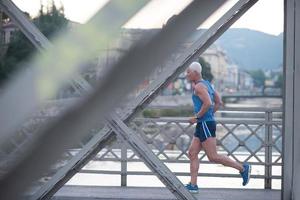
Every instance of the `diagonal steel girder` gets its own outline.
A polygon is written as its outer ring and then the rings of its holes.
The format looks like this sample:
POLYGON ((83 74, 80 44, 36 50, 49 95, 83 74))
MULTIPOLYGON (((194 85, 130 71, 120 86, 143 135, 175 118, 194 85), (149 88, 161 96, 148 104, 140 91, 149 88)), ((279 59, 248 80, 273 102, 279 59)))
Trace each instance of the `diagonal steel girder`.
POLYGON ((0 2, 0 6, 3 12, 5 12, 9 17, 20 29, 24 34, 31 42, 35 47, 42 51, 48 48, 51 44, 47 38, 37 29, 33 23, 29 21, 29 20, 19 9, 11 0, 1 0, 0 2))
MULTIPOLYGON (((128 21, 131 17, 147 3, 150 1, 148 0, 144 0, 137 2, 133 2, 130 0, 111 0, 97 13, 93 19, 88 22, 89 27, 96 24, 101 27, 96 30, 103 30, 107 31, 111 35, 110 37, 106 37, 107 41, 111 41, 112 37, 111 36, 118 36, 118 30, 120 30, 122 25, 128 21), (113 20, 109 24, 105 22, 105 18, 109 18, 113 20), (108 27, 104 28, 106 24, 108 27), (124 4, 126 5, 124 8, 124 4)), ((5 0, 0 0, 0 6, 7 5, 9 7, 2 7, 6 10, 12 12, 10 16, 14 16, 15 12, 20 14, 21 25, 25 26, 25 24, 31 27, 30 31, 28 31, 29 34, 33 33, 33 38, 36 39, 36 38, 40 39, 36 44, 38 45, 40 40, 42 45, 43 44, 45 48, 53 49, 55 47, 50 45, 46 45, 47 41, 49 42, 28 20, 23 18, 23 14, 9 1, 5 0), (2 4, 7 3, 9 4, 2 4)), ((15 107, 10 105, 15 105, 11 98, 6 98, 10 95, 2 95, 0 100, 1 104, 1 109, 2 113, 1 114, 0 119, 2 126, 6 122, 15 120, 13 124, 19 125, 20 120, 16 120, 15 119, 17 115, 20 115, 19 111, 23 114, 21 109, 19 110, 15 107), (6 110, 11 112, 14 117, 6 117, 4 114, 6 110), (7 104, 9 106, 3 106, 7 104), (10 109, 11 106, 14 109, 10 109)), ((24 99, 29 102, 33 105, 34 103, 38 104, 35 95, 30 96, 36 88, 29 84, 28 78, 24 73, 19 76, 13 81, 18 81, 18 85, 21 82, 22 87, 26 88, 18 96, 19 99, 24 99), (29 94, 24 94, 29 90, 29 94), (25 98, 21 95, 27 95, 25 98)), ((1 143, 5 143, 5 138, 9 138, 10 131, 3 131, 6 130, 10 130, 5 128, 0 131, 1 143)), ((23 88, 17 87, 12 87, 14 92, 10 91, 8 92, 14 93, 18 93, 23 88)), ((37 110, 34 110, 31 106, 30 109, 25 108, 32 113, 37 110)), ((48 49, 44 49, 43 54, 49 51, 48 49)), ((14 192, 11 188, 11 193, 17 193, 18 189, 14 192)), ((67 39, 64 34, 62 37, 63 39, 67 39)), ((106 36, 105 31, 101 36, 106 36)), ((12 89, 7 86, 4 90, 8 88, 12 89)), ((2 192, 0 192, 0 196, 2 196, 2 192)), ((43 49, 41 46, 39 50, 43 49)), ((25 107, 26 104, 21 106, 25 107)), ((97 44, 102 44, 98 42, 97 44)))
POLYGON ((224 3, 224 1, 214 0, 205 0, 201 1, 194 1, 189 5, 178 15, 174 21, 164 27, 160 33, 156 35, 148 41, 139 43, 132 48, 117 64, 110 69, 93 94, 91 94, 88 98, 84 99, 78 107, 68 111, 50 126, 39 133, 39 137, 31 147, 30 151, 20 161, 0 182, 0 194, 3 199, 15 199, 23 192, 25 188, 53 163, 58 159, 59 155, 71 147, 71 145, 81 137, 85 131, 88 131, 90 127, 96 127, 100 120, 129 92, 149 74, 153 71, 153 67, 158 65, 161 61, 165 60, 182 40, 187 37, 199 26, 199 22, 204 21, 214 11, 224 3), (120 86, 119 82, 127 82, 120 86), (47 158, 44 157, 47 153, 47 158), (118 80, 118 82, 111 80, 118 80), (38 160, 39 165, 36 164, 38 160))
POLYGON ((197 199, 187 190, 186 190, 184 186, 178 179, 161 161, 152 151, 146 143, 131 129, 115 114, 111 114, 110 118, 107 119, 109 125, 111 129, 125 141, 129 144, 129 145, 134 151, 143 161, 156 175, 177 198, 178 199, 184 199, 188 200, 197 199))
POLYGON ((94 55, 101 46, 105 46, 107 42, 115 41, 115 38, 119 36, 120 29, 136 12, 146 4, 149 0, 134 1, 128 0, 111 0, 87 23, 71 31, 68 31, 55 40, 55 46, 51 47, 43 52, 30 63, 31 67, 15 75, 14 79, 6 84, 1 93, 0 104, 1 110, 0 125, 0 143, 4 142, 13 133, 17 131, 16 129, 33 113, 37 111, 44 100, 48 99, 54 91, 56 91, 72 77, 71 75, 77 71, 81 63, 91 59, 90 55, 94 55), (90 38, 97 35, 101 35, 101 39, 94 40, 90 38), (112 19, 109 23, 104 19, 112 19), (79 46, 78 40, 83 43, 79 46), (22 98, 22 104, 18 101, 22 98), (90 48, 87 52, 87 46, 90 48), (86 48, 82 48, 85 44, 86 48), (58 58, 60 62, 56 62, 58 58))
MULTIPOLYGON (((0 0, 0 7, 19 28, 21 31, 29 40, 39 51, 44 51, 53 45, 51 43, 39 30, 22 12, 11 0, 0 0)), ((73 80, 75 83, 71 85, 73 86, 75 90, 82 93, 84 91, 90 91, 92 88, 88 82, 80 76, 76 76, 73 80)))
MULTIPOLYGON (((213 25, 190 47, 188 51, 183 53, 175 62, 169 65, 167 70, 158 77, 157 80, 149 85, 146 90, 139 95, 134 102, 127 106, 126 111, 121 118, 127 124, 136 114, 144 109, 158 94, 165 87, 176 77, 185 70, 189 63, 196 59, 200 55, 232 25, 236 21, 251 7, 258 1, 256 0, 240 0, 229 10, 213 25)), ((76 155, 63 167, 34 195, 35 199, 43 199, 52 196, 57 191, 88 162, 103 148, 107 142, 115 140, 116 136, 110 128, 106 127, 98 133, 84 146, 80 152, 76 155)))

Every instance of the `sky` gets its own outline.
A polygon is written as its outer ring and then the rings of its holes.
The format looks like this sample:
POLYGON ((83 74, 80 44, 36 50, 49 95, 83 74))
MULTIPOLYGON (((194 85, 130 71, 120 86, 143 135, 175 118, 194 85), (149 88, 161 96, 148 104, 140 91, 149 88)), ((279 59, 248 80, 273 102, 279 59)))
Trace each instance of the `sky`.
MULTIPOLYGON (((277 35, 283 32, 283 0, 259 0, 256 4, 235 23, 231 28, 246 28, 261 31, 273 35, 277 35)), ((158 28, 165 24, 169 17, 170 17, 174 14, 178 14, 191 0, 151 0, 148 4, 135 15, 124 27, 133 28, 158 28)), ((55 2, 58 6, 63 4, 65 10, 65 14, 67 18, 75 22, 84 23, 94 15, 108 0, 55 0, 55 2)), ((20 9, 29 13, 33 17, 37 15, 41 1, 45 6, 49 0, 12 0, 20 9)), ((238 1, 236 0, 228 0, 225 6, 224 6, 210 19, 200 27, 207 28, 221 15, 238 1)))

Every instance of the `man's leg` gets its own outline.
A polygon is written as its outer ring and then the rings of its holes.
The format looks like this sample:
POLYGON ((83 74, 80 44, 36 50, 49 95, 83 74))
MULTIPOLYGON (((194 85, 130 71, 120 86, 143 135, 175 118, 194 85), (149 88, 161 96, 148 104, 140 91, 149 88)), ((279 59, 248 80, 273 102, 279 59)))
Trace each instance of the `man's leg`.
POLYGON ((188 153, 190 161, 190 169, 191 179, 190 183, 194 185, 198 184, 197 183, 197 179, 199 167, 199 162, 198 155, 202 148, 202 146, 199 138, 194 136, 190 146, 189 149, 188 153))
POLYGON ((214 137, 208 137, 203 143, 202 141, 202 146, 205 151, 207 156, 210 161, 215 163, 222 164, 225 166, 231 167, 236 169, 242 172, 244 169, 243 165, 231 159, 227 156, 223 155, 219 155, 216 150, 216 138, 214 137))

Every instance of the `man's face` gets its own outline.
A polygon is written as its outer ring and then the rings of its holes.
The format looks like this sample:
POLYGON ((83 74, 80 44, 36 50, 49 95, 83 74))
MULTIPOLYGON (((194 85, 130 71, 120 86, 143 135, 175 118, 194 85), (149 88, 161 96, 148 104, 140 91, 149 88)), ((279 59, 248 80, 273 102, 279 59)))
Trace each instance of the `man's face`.
POLYGON ((195 77, 196 73, 189 68, 186 70, 186 78, 190 81, 194 81, 195 79, 195 77))

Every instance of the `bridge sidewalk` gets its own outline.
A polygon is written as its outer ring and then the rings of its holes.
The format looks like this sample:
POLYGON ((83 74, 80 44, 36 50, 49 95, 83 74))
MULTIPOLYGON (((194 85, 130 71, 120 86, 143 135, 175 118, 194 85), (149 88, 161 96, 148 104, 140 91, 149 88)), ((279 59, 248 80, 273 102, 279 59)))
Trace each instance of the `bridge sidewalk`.
MULTIPOLYGON (((165 188, 157 187, 109 187, 87 186, 65 186, 59 191, 57 193, 52 199, 53 200, 106 200, 169 200, 173 200, 177 199, 165 188)), ((201 189, 198 194, 194 195, 198 198, 196 199, 215 200, 280 200, 281 194, 280 190, 269 190, 247 189, 201 189)))

